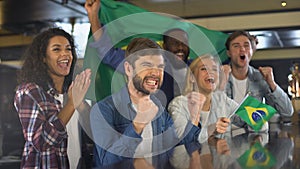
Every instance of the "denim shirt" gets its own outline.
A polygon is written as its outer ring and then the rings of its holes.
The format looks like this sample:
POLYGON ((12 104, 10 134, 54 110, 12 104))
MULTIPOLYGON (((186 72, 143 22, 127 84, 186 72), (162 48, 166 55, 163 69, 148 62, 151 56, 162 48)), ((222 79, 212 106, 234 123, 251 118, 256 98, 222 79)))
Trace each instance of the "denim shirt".
MULTIPOLYGON (((107 97, 93 106, 90 116, 91 126, 93 136, 97 152, 94 157, 95 166, 100 166, 112 164, 122 160, 134 157, 135 150, 142 141, 141 135, 135 132, 132 122, 136 115, 136 111, 133 109, 128 92, 127 86, 125 87, 119 92, 107 97)), ((156 97, 151 95, 150 98, 158 107, 158 112, 152 123, 153 137, 152 154, 157 155, 165 152, 178 144, 184 144, 196 140, 200 132, 200 129, 190 123, 186 129, 189 130, 189 134, 182 140, 178 138, 175 132, 172 119, 156 97)))
MULTIPOLYGON (((291 102, 287 94, 277 85, 276 89, 272 92, 267 83, 259 71, 251 66, 249 66, 248 71, 248 78, 246 90, 249 94, 257 99, 262 102, 264 97, 265 98, 266 104, 270 105, 275 108, 280 115, 285 116, 292 116, 293 112, 293 107, 291 102)), ((229 76, 229 80, 226 87, 226 92, 227 96, 233 99, 233 80, 231 76, 229 76)))

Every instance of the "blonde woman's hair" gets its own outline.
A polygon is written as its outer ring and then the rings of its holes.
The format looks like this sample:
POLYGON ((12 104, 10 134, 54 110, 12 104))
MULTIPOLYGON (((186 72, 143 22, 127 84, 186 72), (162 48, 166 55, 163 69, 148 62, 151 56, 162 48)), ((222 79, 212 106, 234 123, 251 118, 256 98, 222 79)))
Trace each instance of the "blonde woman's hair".
POLYGON ((198 66, 198 63, 202 61, 204 59, 210 59, 216 62, 219 68, 220 63, 219 59, 211 54, 206 54, 199 56, 193 60, 189 67, 188 71, 187 69, 186 80, 184 92, 184 96, 185 95, 193 91, 199 91, 197 83, 197 80, 195 78, 194 73, 198 66), (192 79, 196 80, 193 82, 190 80, 192 79))

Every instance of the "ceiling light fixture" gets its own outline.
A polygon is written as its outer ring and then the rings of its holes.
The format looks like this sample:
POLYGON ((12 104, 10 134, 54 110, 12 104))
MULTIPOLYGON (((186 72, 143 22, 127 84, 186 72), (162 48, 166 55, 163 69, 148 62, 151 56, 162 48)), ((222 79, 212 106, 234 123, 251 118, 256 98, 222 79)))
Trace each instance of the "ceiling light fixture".
POLYGON ((281 6, 284 7, 288 4, 287 3, 286 1, 281 1, 281 6))

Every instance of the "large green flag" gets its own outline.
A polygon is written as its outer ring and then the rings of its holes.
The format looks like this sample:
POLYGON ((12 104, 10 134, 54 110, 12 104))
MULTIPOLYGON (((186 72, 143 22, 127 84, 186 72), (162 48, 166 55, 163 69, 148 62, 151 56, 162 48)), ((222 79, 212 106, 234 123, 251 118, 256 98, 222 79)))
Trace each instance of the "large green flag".
MULTIPOLYGON (((189 36, 189 46, 191 51, 190 58, 191 59, 206 53, 211 53, 219 56, 221 63, 227 59, 225 44, 228 35, 219 31, 209 30, 203 27, 187 22, 180 18, 165 14, 149 12, 149 11, 127 3, 110 0, 101 0, 101 9, 99 13, 100 19, 112 42, 115 47, 123 47, 127 45, 133 37, 147 37, 161 42, 163 33, 168 30, 174 28, 179 28, 185 30, 189 36)), ((119 74, 114 71, 108 66, 102 64, 94 48, 89 47, 89 43, 93 40, 90 38, 88 42, 84 59, 84 68, 92 68, 92 82, 89 90, 87 94, 87 98, 92 100, 97 101, 118 90, 124 85, 124 78, 119 74)))
POLYGON ((261 103, 260 101, 255 98, 251 96, 247 96, 241 104, 237 110, 236 113, 238 115, 250 126, 257 132, 259 131, 265 122, 269 121, 270 118, 277 112, 276 109, 269 105, 261 103))
POLYGON ((253 145, 252 145, 250 149, 246 151, 243 155, 240 156, 237 160, 242 168, 245 169, 268 169, 275 165, 276 164, 276 160, 271 153, 259 143, 258 142, 253 145))

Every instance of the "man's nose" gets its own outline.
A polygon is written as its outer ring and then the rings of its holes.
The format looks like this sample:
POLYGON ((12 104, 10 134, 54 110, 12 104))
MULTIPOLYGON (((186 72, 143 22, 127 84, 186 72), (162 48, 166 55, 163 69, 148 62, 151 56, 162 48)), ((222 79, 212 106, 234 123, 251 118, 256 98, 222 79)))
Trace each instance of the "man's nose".
POLYGON ((151 75, 154 76, 158 76, 160 74, 160 70, 157 68, 152 68, 150 72, 151 75))
POLYGON ((184 48, 184 44, 181 42, 180 42, 177 47, 178 47, 178 49, 182 50, 184 48))
POLYGON ((246 47, 244 46, 240 46, 240 50, 243 51, 247 50, 246 49, 246 47))

